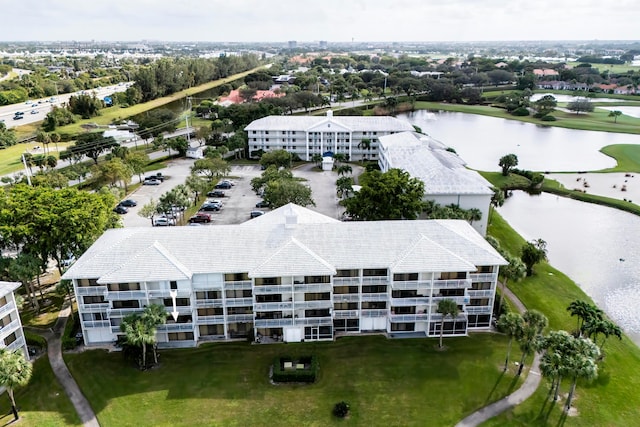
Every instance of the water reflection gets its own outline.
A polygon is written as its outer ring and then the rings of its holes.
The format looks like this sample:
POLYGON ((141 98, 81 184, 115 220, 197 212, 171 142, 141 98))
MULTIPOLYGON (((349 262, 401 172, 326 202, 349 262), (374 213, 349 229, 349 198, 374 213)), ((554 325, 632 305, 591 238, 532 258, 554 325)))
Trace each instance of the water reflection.
POLYGON ((398 115, 398 117, 418 126, 426 133, 447 145, 453 147, 471 168, 488 171, 499 171, 498 161, 504 154, 513 153, 518 156, 520 168, 541 171, 583 171, 598 170, 616 166, 615 160, 598 152, 601 147, 613 144, 640 144, 640 135, 634 135, 566 129, 554 127, 547 127, 512 120, 453 112, 440 112, 434 115, 423 110, 398 115))
POLYGON ((518 233, 528 240, 541 238, 548 242, 549 259, 552 265, 570 277, 619 325, 626 331, 636 344, 640 345, 640 239, 636 236, 640 226, 640 217, 614 209, 546 194, 530 196, 523 192, 515 192, 498 211, 518 233))

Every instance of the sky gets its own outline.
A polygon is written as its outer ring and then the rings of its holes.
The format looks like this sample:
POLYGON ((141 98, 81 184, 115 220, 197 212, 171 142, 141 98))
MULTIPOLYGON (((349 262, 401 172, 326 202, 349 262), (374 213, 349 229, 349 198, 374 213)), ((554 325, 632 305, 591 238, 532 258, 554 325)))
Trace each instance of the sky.
POLYGON ((517 40, 640 40, 640 0, 617 0, 611 3, 600 0, 82 0, 0 0, 0 8, 4 14, 0 31, 0 41, 113 40, 135 40, 242 42, 260 41, 283 42, 290 40, 305 41, 486 41, 517 40))

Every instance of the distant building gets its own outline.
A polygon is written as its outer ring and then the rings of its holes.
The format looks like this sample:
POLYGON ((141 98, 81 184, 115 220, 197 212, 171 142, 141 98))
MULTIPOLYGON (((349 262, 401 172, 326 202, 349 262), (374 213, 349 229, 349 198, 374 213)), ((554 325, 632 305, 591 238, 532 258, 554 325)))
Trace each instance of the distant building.
POLYGON ((22 351, 28 361, 29 356, 26 342, 18 310, 15 299, 14 291, 20 287, 22 283, 0 281, 0 348, 5 348, 11 351, 22 351))
POLYGON ((493 194, 492 185, 477 172, 466 168, 465 163, 459 156, 447 150, 443 144, 425 135, 421 135, 414 132, 404 132, 391 135, 379 137, 379 166, 384 173, 392 168, 403 169, 413 177, 419 179, 424 183, 425 189, 424 199, 434 201, 441 206, 454 205, 466 210, 474 208, 479 209, 482 214, 481 220, 473 222, 473 226, 481 235, 486 235, 490 203, 493 194))
POLYGON ((319 41, 319 48, 322 49, 326 49, 327 47, 327 41, 321 41, 323 40, 319 41))
POLYGON ((297 41, 293 40, 292 41, 288 41, 288 48, 291 49, 296 49, 297 47, 297 41))

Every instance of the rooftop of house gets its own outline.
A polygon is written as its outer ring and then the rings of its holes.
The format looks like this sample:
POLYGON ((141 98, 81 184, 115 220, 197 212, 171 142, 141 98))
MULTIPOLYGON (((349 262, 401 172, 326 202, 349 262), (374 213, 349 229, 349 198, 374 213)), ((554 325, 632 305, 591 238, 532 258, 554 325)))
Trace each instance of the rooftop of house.
POLYGON ((467 194, 484 195, 493 194, 492 185, 477 172, 466 168, 465 163, 459 156, 447 150, 443 144, 430 137, 412 132, 403 132, 379 137, 380 149, 384 156, 388 159, 390 168, 398 168, 407 171, 410 175, 423 181, 425 186, 425 194, 434 195, 467 194))
POLYGON ((490 265, 504 265, 505 261, 487 241, 464 220, 417 220, 413 221, 341 222, 293 204, 288 204, 243 224, 208 227, 149 227, 112 229, 104 233, 64 274, 65 279, 98 279, 99 284, 167 280, 187 280, 195 274, 248 272, 251 277, 272 277, 282 275, 331 275, 340 269, 377 268, 390 268, 391 273, 458 271, 475 271, 477 266, 490 265))
POLYGON ((2 297, 9 294, 17 289, 21 286, 21 282, 14 282, 0 281, 0 297, 2 297))
POLYGON ((258 130, 263 131, 306 131, 315 127, 324 126, 327 130, 331 130, 331 124, 336 131, 360 131, 364 132, 387 131, 391 131, 398 132, 415 130, 409 122, 388 116, 332 116, 329 111, 327 116, 269 116, 254 121, 245 128, 246 131, 258 130))

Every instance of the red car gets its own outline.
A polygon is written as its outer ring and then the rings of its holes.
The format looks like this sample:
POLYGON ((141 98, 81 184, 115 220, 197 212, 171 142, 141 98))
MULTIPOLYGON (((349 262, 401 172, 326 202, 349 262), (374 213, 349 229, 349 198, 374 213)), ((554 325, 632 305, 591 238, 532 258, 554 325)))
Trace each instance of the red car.
POLYGON ((189 223, 208 223, 212 221, 211 216, 210 214, 202 212, 198 212, 193 216, 189 219, 189 223))

